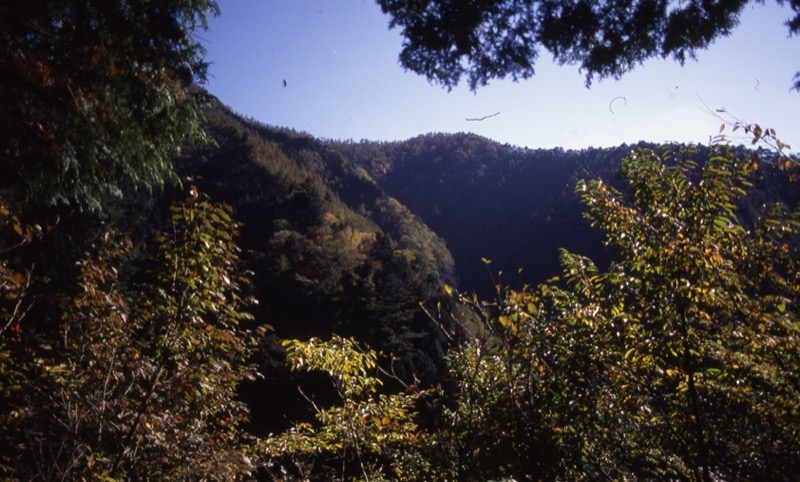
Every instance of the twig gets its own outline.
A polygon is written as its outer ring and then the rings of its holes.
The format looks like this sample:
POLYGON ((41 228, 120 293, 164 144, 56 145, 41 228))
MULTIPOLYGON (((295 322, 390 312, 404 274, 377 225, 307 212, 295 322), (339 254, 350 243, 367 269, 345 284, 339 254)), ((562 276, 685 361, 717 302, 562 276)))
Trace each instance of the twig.
POLYGON ((482 121, 496 116, 500 114, 499 110, 498 112, 496 112, 496 113, 477 118, 465 118, 466 121, 482 121))

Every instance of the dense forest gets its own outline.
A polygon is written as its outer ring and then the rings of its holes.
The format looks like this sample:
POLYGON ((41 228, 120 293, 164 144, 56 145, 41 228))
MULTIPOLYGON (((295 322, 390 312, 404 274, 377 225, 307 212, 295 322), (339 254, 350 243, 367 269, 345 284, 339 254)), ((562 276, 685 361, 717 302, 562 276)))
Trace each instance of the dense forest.
MULTIPOLYGON (((0 477, 4 480, 596 480, 797 480, 800 451, 800 192, 797 187, 798 161, 775 131, 753 124, 724 125, 709 145, 634 145, 576 151, 522 149, 469 134, 427 134, 401 142, 333 141, 241 117, 200 87, 208 66, 193 35, 217 9, 215 2, 127 3, 49 1, 0 5, 0 119, 0 431, 0 477), (725 129, 740 130, 752 139, 751 149, 728 145, 725 129)), ((401 23, 414 21, 396 2, 380 2, 401 23)), ((467 74, 478 84, 494 71, 454 72, 445 85, 467 74)))
POLYGON ((470 134, 429 134, 402 142, 378 144, 362 143, 344 143, 337 146, 357 163, 363 166, 384 190, 405 204, 437 233, 444 237, 457 265, 457 272, 464 288, 486 294, 493 284, 482 259, 492 260, 492 272, 516 273, 522 267, 526 276, 513 276, 515 282, 541 282, 559 272, 558 251, 561 247, 602 256, 600 233, 591 230, 582 218, 579 200, 574 194, 575 183, 580 179, 604 178, 614 181, 620 160, 635 146, 623 146, 613 149, 588 149, 583 151, 533 150, 504 145, 470 134))
MULTIPOLYGON (((718 147, 640 145, 578 151, 520 149, 468 134, 432 134, 394 143, 320 141, 304 133, 271 127, 243 118, 211 98, 202 113, 209 143, 186 147, 173 161, 183 184, 154 195, 140 193, 106 201, 103 215, 76 211, 54 218, 51 210, 39 208, 20 218, 6 210, 8 236, 23 238, 6 268, 6 299, 18 303, 7 314, 9 326, 20 326, 19 303, 25 299, 25 320, 36 328, 35 340, 16 336, 7 353, 65 350, 68 333, 77 328, 60 323, 86 308, 89 290, 109 289, 107 277, 113 275, 116 296, 145 296, 129 304, 150 306, 150 286, 159 283, 167 225, 174 233, 200 201, 213 228, 208 237, 230 236, 230 266, 240 277, 235 311, 245 332, 246 373, 230 396, 247 415, 239 424, 256 442, 247 448, 254 472, 266 478, 332 477, 344 467, 351 476, 392 475, 402 478, 518 477, 532 473, 545 478, 577 478, 594 470, 659 477, 692 474, 692 465, 662 465, 669 449, 619 467, 621 454, 603 453, 607 461, 570 460, 588 448, 573 423, 594 423, 587 405, 584 419, 557 404, 614 404, 593 391, 581 392, 585 377, 609 376, 605 390, 625 388, 612 348, 627 360, 640 350, 638 331, 619 341, 601 325, 634 316, 668 317, 663 307, 639 306, 641 293, 622 294, 645 280, 621 282, 624 271, 674 261, 636 259, 621 242, 636 226, 592 205, 591 197, 616 196, 618 203, 638 206, 641 189, 653 190, 641 216, 687 216, 669 202, 700 210, 688 195, 706 182, 717 191, 701 208, 725 212, 725 225, 712 221, 723 232, 702 234, 703 243, 745 242, 734 228, 739 222, 768 227, 773 216, 788 216, 778 206, 797 203, 797 191, 786 175, 771 171, 778 158, 768 152, 718 147), (688 199, 668 197, 667 173, 679 180, 688 199), (22 219, 59 219, 40 232, 22 219), (378 437, 369 451, 350 453, 364 437, 378 437), (342 417, 356 417, 369 426, 347 429, 342 417), (745 160, 753 165, 762 163, 761 175, 743 174, 745 160), (582 320, 590 306, 595 312, 590 333, 582 320), (359 456, 371 460, 369 468, 356 464, 359 456), (473 413, 477 406, 493 407, 488 413, 473 413), (305 370, 327 372, 332 380, 305 370), (663 172, 647 177, 640 170, 663 172)), ((788 266, 765 268, 749 296, 773 297, 793 286, 777 280, 789 275, 788 266)), ((672 381, 686 367, 661 367, 655 353, 647 353, 643 369, 666 373, 666 392, 686 393, 672 381)), ((753 263, 778 262, 761 253, 751 261, 730 257, 714 277, 754 270, 753 263)), ((647 335, 644 346, 681 354, 681 329, 672 336, 664 325, 653 333, 666 339, 658 345, 647 335)), ((794 351, 794 329, 787 324, 774 342, 794 351)), ((705 300, 704 316, 717 316, 730 300, 705 300)), ((655 418, 618 429, 617 438, 663 421, 655 418)), ((21 463, 62 463, 21 455, 7 460, 9 470, 21 463)), ((694 361, 722 377, 721 360, 694 361)), ((639 392, 602 395, 644 403, 639 392)), ((787 301, 764 301, 782 315, 788 314, 787 301)), ((724 326, 709 339, 690 337, 698 343, 719 343, 724 326)), ((641 235, 655 249, 668 240, 641 235)), ((779 222, 781 232, 792 233, 793 220, 779 222)), ((680 411, 679 399, 658 410, 680 411)), ((125 337, 148 337, 142 327, 125 337)), ((675 277, 660 274, 658 283, 675 282, 675 277)), ((603 450, 614 447, 614 439, 603 439, 603 450)), ((792 260, 795 242, 783 245, 792 260)), ((43 399, 25 399, 25 404, 48 404, 43 399)), ((778 470, 774 460, 760 470, 778 470)), ((702 359, 712 354, 690 349, 702 359)), ((724 357, 745 357, 733 350, 724 357)), ((736 406, 730 416, 744 416, 736 406)))

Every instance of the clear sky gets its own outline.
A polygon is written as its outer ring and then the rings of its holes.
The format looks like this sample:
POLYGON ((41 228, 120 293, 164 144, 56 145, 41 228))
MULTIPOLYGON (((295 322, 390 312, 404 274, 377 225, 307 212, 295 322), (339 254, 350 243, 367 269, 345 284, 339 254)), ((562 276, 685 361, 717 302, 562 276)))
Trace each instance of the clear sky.
POLYGON ((388 19, 373 0, 218 0, 223 14, 211 21, 210 31, 199 34, 212 64, 207 88, 236 111, 270 125, 294 128, 325 139, 403 140, 427 132, 472 132, 504 143, 535 148, 575 148, 611 146, 643 140, 654 141, 706 142, 717 133, 721 122, 712 113, 721 108, 740 119, 775 128, 780 139, 800 149, 800 93, 791 89, 793 77, 800 68, 800 37, 790 37, 784 23, 793 12, 768 0, 765 5, 749 4, 732 36, 721 39, 683 67, 671 60, 653 59, 617 80, 595 81, 588 90, 584 85, 584 77, 575 66, 556 66, 547 51, 541 50, 533 78, 521 82, 496 81, 472 94, 465 85, 449 91, 416 74, 402 70, 397 60, 402 41, 399 30, 388 30, 388 19), (465 120, 500 113, 479 122, 465 120))

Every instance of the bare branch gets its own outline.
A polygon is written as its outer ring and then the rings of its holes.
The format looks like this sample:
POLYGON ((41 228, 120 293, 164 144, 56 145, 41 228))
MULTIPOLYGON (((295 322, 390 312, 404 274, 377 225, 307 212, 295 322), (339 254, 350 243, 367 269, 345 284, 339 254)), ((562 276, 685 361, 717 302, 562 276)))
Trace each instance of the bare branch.
POLYGON ((500 114, 500 112, 496 112, 496 113, 477 118, 465 118, 466 121, 482 121, 496 116, 500 114))

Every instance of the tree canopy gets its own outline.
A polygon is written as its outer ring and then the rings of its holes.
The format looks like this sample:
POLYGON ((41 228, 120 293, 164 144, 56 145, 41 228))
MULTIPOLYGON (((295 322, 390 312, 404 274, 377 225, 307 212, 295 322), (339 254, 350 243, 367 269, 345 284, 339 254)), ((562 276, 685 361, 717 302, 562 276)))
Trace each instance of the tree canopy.
POLYGON ((12 188, 24 198, 51 204, 76 201, 84 208, 98 209, 104 196, 119 194, 121 187, 153 188, 174 179, 170 159, 184 142, 202 137, 197 120, 196 103, 188 89, 193 83, 205 80, 207 64, 202 60, 203 48, 191 34, 198 28, 205 28, 207 16, 218 12, 214 0, 127 1, 123 2, 57 0, 29 2, 3 2, 0 8, 0 169, 3 173, 0 188, 12 188))
POLYGON ((780 204, 764 207, 765 213, 752 224, 744 222, 736 205, 751 193, 752 164, 715 147, 701 167, 680 151, 636 151, 623 161, 624 193, 599 180, 578 183, 577 190, 587 208, 586 219, 606 232, 606 245, 621 256, 605 272, 588 258, 563 251, 563 283, 498 293, 501 300, 495 307, 467 300, 481 312, 496 340, 474 339, 465 350, 454 352, 451 361, 459 374, 459 409, 453 412, 455 443, 467 470, 489 476, 510 474, 516 478, 542 478, 632 480, 783 480, 797 461, 797 268, 796 245, 797 213, 780 204), (485 465, 466 455, 476 447, 489 454, 485 465), (493 413, 464 420, 478 406, 493 407, 493 413), (486 439, 481 429, 487 424, 507 423, 486 439), (520 454, 529 454, 532 462, 524 463, 520 454), (458 423, 476 428, 459 430, 458 423))
MULTIPOLYGON (((600 1, 578 0, 418 0, 378 0, 383 12, 391 16, 390 27, 399 27, 405 39, 399 60, 403 66, 449 88, 466 79, 473 90, 496 78, 526 79, 534 74, 534 64, 541 48, 548 50, 560 64, 578 64, 585 73, 588 85, 595 78, 619 77, 647 59, 654 57, 673 58, 682 64, 719 37, 729 35, 738 24, 741 11, 752 1, 740 0, 671 2, 664 0, 610 0, 600 1)), ((800 0, 788 0, 796 15, 786 23, 791 34, 800 32, 800 0)), ((800 89, 800 73, 795 79, 794 89, 800 89)))

